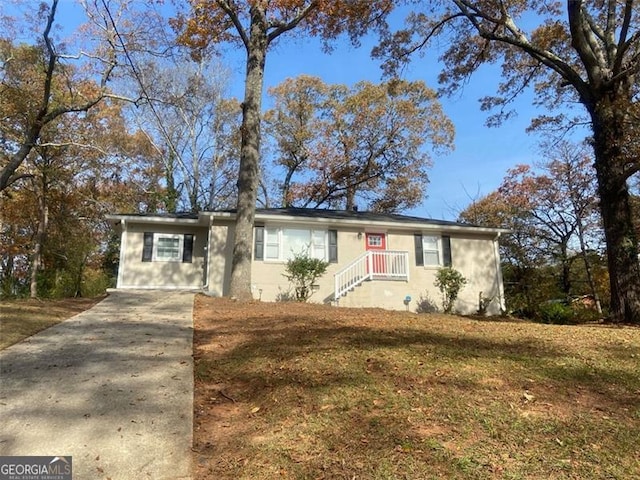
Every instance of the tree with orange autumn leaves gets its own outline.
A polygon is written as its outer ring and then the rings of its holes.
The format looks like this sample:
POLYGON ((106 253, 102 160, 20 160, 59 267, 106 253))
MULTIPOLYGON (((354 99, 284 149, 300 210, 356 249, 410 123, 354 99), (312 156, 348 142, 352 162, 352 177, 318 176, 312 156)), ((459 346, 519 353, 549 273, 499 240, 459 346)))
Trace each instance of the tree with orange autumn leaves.
MULTIPOLYGON (((50 5, 43 4, 36 16, 42 23, 41 41, 36 46, 15 45, 10 35, 18 22, 10 17, 3 17, 4 38, 0 38, 0 67, 2 74, 2 96, 11 100, 3 103, 3 130, 5 141, 11 143, 11 148, 4 150, 0 156, 0 192, 22 178, 20 167, 37 144, 44 128, 64 115, 88 111, 102 101, 107 95, 106 85, 116 65, 112 52, 108 52, 100 61, 101 72, 95 71, 80 77, 80 69, 71 67, 63 58, 72 56, 64 51, 64 46, 55 43, 52 31, 56 20, 58 0, 52 0, 50 5), (98 76, 99 82, 93 81, 94 75, 98 76)), ((39 25, 30 27, 38 29, 39 25)))
MULTIPOLYGON (((85 3, 87 22, 62 41, 58 0, 36 5, 24 3, 14 10, 1 7, 0 64, 0 280, 3 295, 21 295, 42 296, 79 294, 87 267, 97 276, 101 276, 101 257, 110 232, 103 215, 117 211, 157 211, 164 208, 164 187, 147 138, 127 125, 122 110, 123 97, 115 94, 107 86, 125 46, 122 39, 139 40, 138 23, 120 23, 122 10, 129 10, 131 3, 121 2, 113 12, 106 10, 106 3, 85 3)), ((152 31, 147 22, 145 33, 152 31)))
POLYGON ((555 298, 563 298, 569 302, 573 296, 588 294, 598 299, 604 292, 594 273, 593 257, 598 256, 604 242, 595 191, 596 187, 595 174, 589 167, 593 160, 585 145, 576 145, 569 142, 559 142, 545 148, 545 161, 535 170, 528 165, 519 165, 510 169, 497 190, 471 204, 460 215, 460 220, 469 223, 509 228, 510 232, 501 238, 501 254, 504 264, 510 308, 532 316, 541 302, 555 298))
POLYGON ((4 190, 0 196, 0 283, 5 296, 28 294, 32 297, 69 296, 97 293, 84 279, 89 274, 105 288, 109 282, 102 270, 103 251, 111 232, 104 219, 106 214, 116 211, 156 211, 163 208, 162 170, 157 170, 153 162, 148 162, 154 151, 141 133, 129 133, 120 106, 109 102, 101 102, 86 115, 68 114, 43 128, 38 145, 34 147, 21 166, 21 179, 4 190))
POLYGON ((562 113, 538 119, 533 124, 537 126, 551 124, 561 126, 582 122, 590 125, 601 210, 606 241, 611 293, 611 319, 619 322, 640 323, 640 269, 638 239, 635 229, 628 182, 640 172, 640 162, 638 154, 639 97, 640 45, 640 13, 637 0, 606 0, 595 2, 581 0, 553 1, 523 0, 444 0, 431 2, 415 2, 404 29, 385 33, 376 54, 386 57, 388 72, 394 72, 416 52, 420 52, 436 38, 446 38, 447 44, 439 56, 444 65, 440 78, 445 91, 453 92, 466 83, 474 72, 487 63, 502 63, 502 76, 497 95, 482 98, 482 108, 499 112, 489 121, 498 124, 513 114, 508 105, 524 90, 534 88, 537 103, 557 114, 559 108, 580 105, 587 118, 576 119, 562 113))
POLYGON ((383 27, 387 16, 398 2, 394 0, 192 0, 189 13, 176 18, 173 23, 176 29, 181 32, 182 43, 190 46, 195 54, 215 47, 222 43, 231 43, 244 49, 246 56, 245 90, 243 104, 240 162, 238 178, 238 195, 230 288, 230 295, 242 299, 251 299, 251 259, 253 235, 253 225, 259 181, 262 104, 265 64, 269 48, 285 34, 321 37, 328 49, 331 41, 340 35, 347 34, 353 42, 370 29, 383 27))
POLYGON ((276 106, 265 114, 266 132, 274 140, 276 154, 275 165, 285 169, 284 177, 279 186, 283 207, 295 206, 309 208, 327 207, 353 209, 360 202, 365 202, 366 210, 392 212, 414 207, 424 200, 431 161, 426 149, 427 144, 440 154, 452 147, 454 127, 443 112, 434 92, 423 83, 394 80, 378 85, 368 82, 360 82, 350 88, 343 85, 326 85, 317 77, 301 76, 287 81, 269 90, 276 106))

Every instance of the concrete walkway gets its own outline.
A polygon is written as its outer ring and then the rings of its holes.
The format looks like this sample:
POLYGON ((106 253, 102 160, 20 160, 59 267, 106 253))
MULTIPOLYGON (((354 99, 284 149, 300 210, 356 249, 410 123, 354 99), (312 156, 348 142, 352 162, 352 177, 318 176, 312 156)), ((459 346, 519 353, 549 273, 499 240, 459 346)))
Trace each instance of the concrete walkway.
POLYGON ((91 309, 0 352, 0 455, 43 455, 72 456, 74 480, 104 479, 118 480, 143 479, 161 480, 191 479, 193 376, 192 349, 192 316, 193 294, 185 292, 115 292, 91 309))

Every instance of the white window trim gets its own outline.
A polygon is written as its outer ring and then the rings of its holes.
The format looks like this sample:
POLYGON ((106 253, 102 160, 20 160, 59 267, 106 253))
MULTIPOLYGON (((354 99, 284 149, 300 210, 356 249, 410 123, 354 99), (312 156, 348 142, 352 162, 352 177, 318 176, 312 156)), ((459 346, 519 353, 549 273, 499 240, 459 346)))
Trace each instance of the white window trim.
MULTIPOLYGON (((329 234, 328 229, 315 229, 311 227, 273 226, 265 226, 264 245, 264 251, 263 258, 265 262, 276 263, 286 263, 289 259, 290 252, 285 252, 283 247, 284 241, 284 231, 289 230, 304 230, 310 232, 310 241, 307 247, 307 253, 311 255, 317 250, 314 247, 314 233, 322 232, 323 238, 323 246, 324 252, 322 260, 328 261, 329 255, 329 234), (275 246, 276 244, 268 233, 272 233, 277 230, 277 240, 278 258, 268 256, 269 246, 275 246)), ((292 254, 301 252, 293 252, 292 254)))
POLYGON ((422 244, 423 258, 424 268, 439 268, 443 266, 444 260, 443 262, 442 240, 441 236, 430 234, 426 234, 422 233, 422 244), (437 251, 433 249, 425 249, 425 238, 435 238, 438 257, 438 264, 427 263, 427 257, 426 253, 428 252, 432 253, 437 251))
POLYGON ((270 262, 276 262, 280 261, 281 253, 281 247, 282 243, 281 238, 281 228, 277 227, 272 227, 264 226, 264 250, 263 257, 264 261, 270 262), (278 254, 276 258, 269 256, 269 248, 274 246, 277 248, 278 254), (275 230, 275 243, 272 236, 275 230))
POLYGON ((183 259, 184 251, 184 235, 180 234, 154 233, 153 244, 152 257, 152 261, 157 262, 166 262, 181 263, 183 259), (178 239, 178 258, 172 258, 158 257, 159 240, 165 238, 178 239))

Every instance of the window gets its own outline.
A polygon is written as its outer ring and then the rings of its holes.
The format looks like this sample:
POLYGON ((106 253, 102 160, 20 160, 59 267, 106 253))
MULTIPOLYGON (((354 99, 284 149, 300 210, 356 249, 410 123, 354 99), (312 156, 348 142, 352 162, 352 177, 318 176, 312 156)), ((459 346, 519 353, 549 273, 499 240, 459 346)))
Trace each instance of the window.
POLYGON ((327 258, 327 233, 324 231, 312 230, 310 253, 310 257, 315 258, 321 259, 323 260, 327 258))
POLYGON ((179 262, 192 263, 193 249, 194 234, 168 234, 164 233, 144 232, 142 262, 149 262, 154 261, 163 262, 179 262))
MULTIPOLYGON (((292 229, 284 229, 280 230, 281 236, 282 254, 283 260, 288 260, 297 256, 304 255, 313 256, 312 251, 312 243, 311 239, 312 235, 312 230, 292 229)), ((324 258, 324 250, 323 250, 320 258, 324 258)))
POLYGON ((333 230, 316 230, 297 228, 255 227, 254 259, 259 260, 287 261, 297 255, 301 254, 332 262, 337 262, 337 232, 333 230))
POLYGON ((154 238, 155 247, 154 252, 154 261, 181 261, 181 250, 182 252, 181 244, 182 236, 171 236, 159 234, 154 238))
POLYGON ((279 238, 279 231, 276 229, 266 229, 266 238, 265 245, 266 249, 265 256, 266 259, 277 259, 280 257, 279 238))
POLYGON ((383 239, 382 235, 374 234, 368 234, 367 237, 368 246, 371 247, 382 247, 383 243, 382 239, 383 239))
POLYGON ((449 236, 439 236, 414 234, 415 244, 416 265, 421 266, 433 267, 440 266, 451 266, 451 248, 449 236))
POLYGON ((440 241, 439 237, 431 236, 423 236, 422 239, 423 256, 424 266, 437 266, 441 264, 440 257, 440 252, 439 245, 440 241))

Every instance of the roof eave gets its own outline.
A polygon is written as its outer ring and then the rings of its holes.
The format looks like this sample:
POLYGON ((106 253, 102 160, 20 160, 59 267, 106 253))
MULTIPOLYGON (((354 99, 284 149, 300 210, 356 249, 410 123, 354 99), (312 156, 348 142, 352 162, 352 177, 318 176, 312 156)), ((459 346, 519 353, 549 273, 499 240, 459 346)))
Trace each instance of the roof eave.
POLYGON ((348 226, 360 227, 365 226, 373 226, 381 228, 390 228, 406 230, 444 232, 473 232, 481 234, 496 234, 509 233, 509 230, 496 228, 485 227, 466 225, 447 225, 431 223, 427 220, 423 222, 386 221, 366 219, 348 219, 338 218, 301 216, 261 213, 256 213, 255 220, 260 221, 275 219, 282 222, 304 224, 317 223, 325 225, 348 226))
MULTIPOLYGON (((280 214, 256 212, 255 221, 260 222, 275 220, 280 223, 299 224, 313 224, 335 226, 348 226, 356 228, 371 227, 386 229, 395 229, 430 232, 451 233, 463 232, 490 235, 498 235, 511 232, 506 229, 458 224, 449 224, 430 223, 426 218, 424 222, 412 221, 410 222, 352 218, 354 219, 280 214)), ((115 225, 125 222, 131 222, 147 224, 152 224, 206 226, 216 219, 234 220, 236 216, 235 212, 200 212, 197 219, 191 219, 161 216, 145 216, 121 214, 106 215, 106 219, 115 225)))
POLYGON ((190 218, 167 217, 159 216, 144 216, 121 214, 109 214, 104 217, 112 224, 115 225, 120 224, 123 222, 132 222, 146 224, 157 224, 180 225, 207 225, 200 216, 194 219, 190 218))

